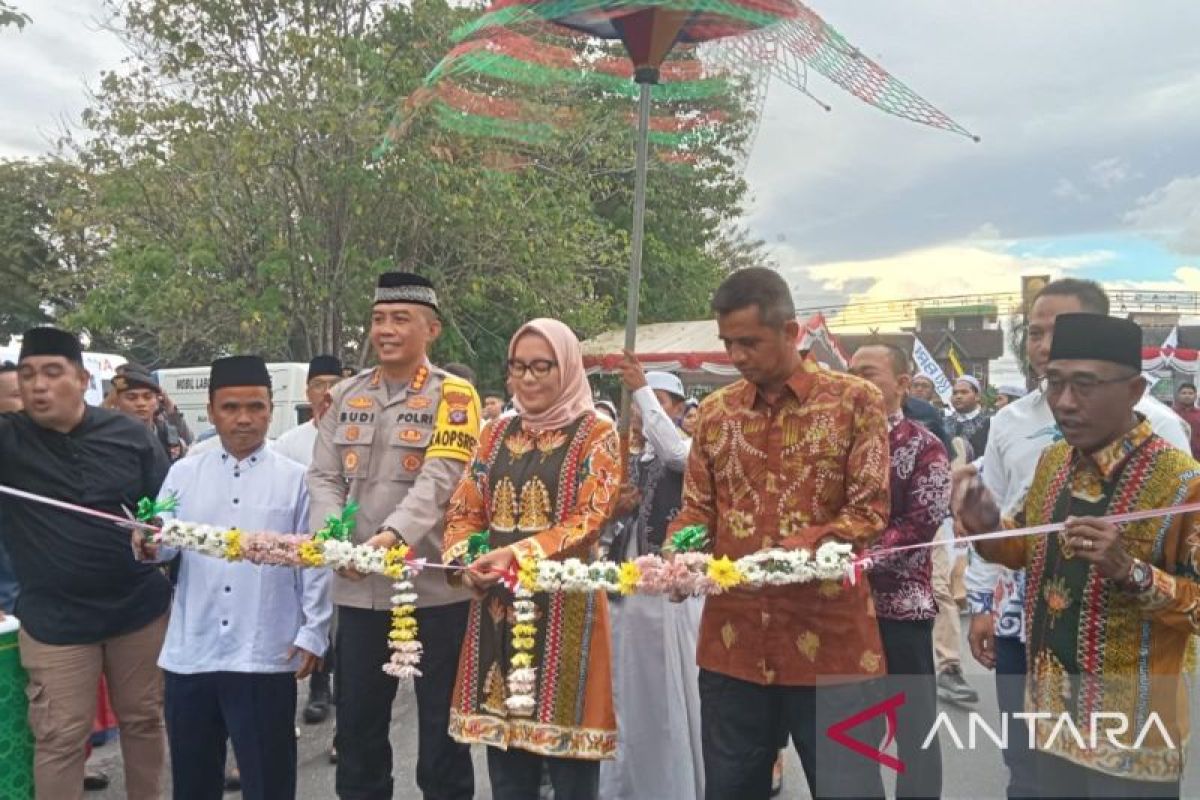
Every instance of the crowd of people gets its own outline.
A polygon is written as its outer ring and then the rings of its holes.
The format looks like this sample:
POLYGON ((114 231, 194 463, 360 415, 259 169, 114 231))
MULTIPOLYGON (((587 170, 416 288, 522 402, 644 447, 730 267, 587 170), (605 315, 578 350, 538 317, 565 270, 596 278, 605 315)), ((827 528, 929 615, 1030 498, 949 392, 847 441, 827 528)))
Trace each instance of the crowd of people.
MULTIPOLYGON (((831 723, 879 704, 893 681, 905 688, 890 731, 879 714, 862 719, 853 738, 879 747, 895 736, 897 797, 972 796, 972 788, 945 786, 936 722, 938 701, 979 702, 961 669, 959 613, 971 612, 967 639, 975 660, 995 672, 999 708, 1017 728, 1031 712, 1034 730, 1007 737, 1008 797, 1179 797, 1187 732, 1185 658, 1200 621, 1195 551, 1200 545, 1200 466, 1194 459, 1195 387, 1179 386, 1173 409, 1146 395, 1137 324, 1112 317, 1101 287, 1069 278, 1047 284, 1030 307, 1027 355, 1038 386, 986 388, 972 375, 956 379, 948 410, 904 350, 881 341, 860 346, 845 373, 824 368, 798 350, 801 333, 788 284, 770 269, 733 272, 711 300, 721 339, 742 378, 696 402, 676 374, 647 371, 627 352, 620 377, 631 398, 629 436, 619 435, 616 406, 594 398, 575 333, 557 319, 532 319, 509 342, 506 390, 475 390, 471 369, 429 360, 441 327, 437 288, 416 273, 380 275, 368 327, 378 366, 355 374, 328 355, 312 360, 307 381, 312 420, 269 443, 273 385, 262 357, 235 354, 212 362, 208 413, 217 435, 198 445, 147 369, 130 364, 115 377, 105 408, 89 407, 79 338, 54 327, 27 331, 17 364, 0 368, 0 485, 122 517, 144 497, 164 500, 160 516, 249 531, 315 532, 348 507, 355 509, 353 541, 384 549, 403 545, 433 565, 413 578, 422 666, 414 681, 419 745, 414 779, 426 800, 473 798, 478 784, 470 747, 486 747, 487 781, 496 800, 644 798, 765 798, 778 791, 780 751, 795 747, 812 797, 884 797, 882 766, 829 734, 831 723), (551 592, 520 601, 504 578, 529 560, 669 555, 673 535, 700 527, 712 555, 734 559, 770 548, 813 551, 826 542, 847 542, 868 563, 866 579, 777 586, 697 597, 551 592), (1126 727, 1086 746, 1053 733, 1062 714, 1086 731, 1095 713, 1125 714, 1126 727), (1049 523, 1062 529, 955 543, 960 538, 1049 523), (1122 524, 1111 515, 1152 512, 1122 524), (1138 735, 1151 714, 1160 726, 1138 735)), ((386 576, 232 562, 157 545, 151 535, 71 511, 6 495, 0 499, 0 604, 19 618, 38 800, 66 800, 83 795, 87 746, 101 700, 108 697, 119 726, 128 798, 161 798, 168 769, 174 798, 214 800, 226 789, 232 751, 244 798, 296 797, 298 680, 309 679, 305 720, 324 720, 336 699, 335 790, 343 800, 392 798, 395 772, 389 733, 398 680, 386 674, 395 590, 386 576)))

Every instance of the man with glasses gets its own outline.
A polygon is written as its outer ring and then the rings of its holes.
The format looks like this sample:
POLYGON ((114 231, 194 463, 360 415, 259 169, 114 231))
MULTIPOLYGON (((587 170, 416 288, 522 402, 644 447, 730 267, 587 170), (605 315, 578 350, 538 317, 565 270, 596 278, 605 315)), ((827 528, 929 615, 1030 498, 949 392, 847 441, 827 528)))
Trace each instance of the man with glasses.
MULTIPOLYGON (((1030 755, 1040 797, 1178 798, 1188 731, 1187 690, 1181 675, 1191 636, 1200 632, 1200 587, 1194 557, 1200 545, 1200 514, 1165 514, 1117 526, 1108 515, 1165 508, 1200 501, 1200 463, 1156 434, 1145 416, 1135 410, 1147 387, 1141 372, 1141 329, 1135 323, 1094 313, 1059 314, 1041 388, 1063 438, 1042 452, 1027 493, 1012 511, 1011 526, 1066 525, 1054 533, 975 542, 981 557, 1027 573, 1027 685, 1025 709, 1032 721, 1036 750, 1030 755), (1065 719, 1088 735, 1064 735, 1065 719)), ((955 470, 954 510, 961 529, 972 534, 997 530, 1001 524, 1001 508, 986 487, 970 466, 955 470)))
MULTIPOLYGON (((354 541, 382 548, 408 544, 418 557, 441 563, 444 517, 450 499, 475 448, 479 431, 479 400, 471 384, 431 364, 426 353, 441 331, 436 291, 426 277, 393 271, 379 276, 368 335, 380 363, 375 369, 344 380, 332 389, 330 409, 320 418, 309 476, 314 531, 353 501, 358 504, 354 541)), ((392 582, 383 576, 363 576, 349 572, 335 578, 338 725, 335 740, 338 756, 336 792, 344 800, 380 800, 393 797, 392 752, 389 738, 392 704, 399 683, 381 670, 389 658, 392 582)), ((451 697, 467 621, 469 592, 448 584, 442 571, 430 569, 415 577, 422 675, 414 680, 418 713, 419 743, 416 781, 425 798, 468 800, 475 791, 469 747, 455 742, 448 735, 451 697)))
MULTIPOLYGON (((968 640, 977 662, 996 671, 998 705, 1014 727, 1004 757, 1010 771, 1008 797, 1015 798, 1037 796, 1029 751, 1019 746, 1028 740, 1021 720, 1010 715, 1022 711, 1026 668, 1024 603, 1025 597, 1025 571, 1012 571, 972 556, 966 575, 968 608, 972 615, 968 640)), ((1040 387, 1005 407, 993 417, 980 477, 1003 513, 1009 514, 1028 493, 1041 452, 1064 437, 1044 392, 1040 387)), ((1100 286, 1094 282, 1069 278, 1051 282, 1042 289, 1031 306, 1027 321, 1026 357, 1032 371, 1041 377, 1046 373, 1059 315, 1082 312, 1098 315, 1109 314, 1109 299, 1100 286)), ((1162 403, 1144 396, 1135 406, 1158 435, 1188 453, 1189 437, 1185 424, 1162 403)))

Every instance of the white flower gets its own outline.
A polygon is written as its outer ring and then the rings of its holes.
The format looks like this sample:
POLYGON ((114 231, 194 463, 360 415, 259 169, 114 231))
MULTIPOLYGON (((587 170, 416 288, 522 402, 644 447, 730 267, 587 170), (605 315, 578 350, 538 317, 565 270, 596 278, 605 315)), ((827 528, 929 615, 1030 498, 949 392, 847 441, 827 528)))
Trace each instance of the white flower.
POLYGON ((537 564, 537 578, 538 588, 544 591, 557 591, 563 588, 563 569, 561 564, 557 562, 548 560, 543 560, 537 564))
POLYGON ((536 705, 533 697, 526 695, 514 695, 505 700, 505 705, 512 714, 518 716, 526 716, 531 715, 536 705))
POLYGON ((532 667, 525 667, 512 670, 509 674, 509 683, 517 685, 533 687, 536 682, 536 669, 532 667))
POLYGON ((747 584, 756 587, 763 585, 766 579, 766 574, 760 565, 751 562, 745 564, 739 563, 738 568, 745 577, 747 584))
POLYGON ((590 588, 588 566, 578 559, 569 559, 562 563, 562 578, 563 588, 568 591, 578 591, 590 588))

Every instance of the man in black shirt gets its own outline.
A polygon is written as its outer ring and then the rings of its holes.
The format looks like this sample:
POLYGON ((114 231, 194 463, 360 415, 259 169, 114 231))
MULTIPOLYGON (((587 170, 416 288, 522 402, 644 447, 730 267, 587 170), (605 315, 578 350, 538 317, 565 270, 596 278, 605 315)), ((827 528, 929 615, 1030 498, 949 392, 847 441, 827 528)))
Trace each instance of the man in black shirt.
MULTIPOLYGON (((138 800, 160 797, 165 744, 162 716, 162 679, 156 663, 164 635, 171 588, 156 567, 136 562, 130 549, 128 532, 106 521, 0 495, 5 524, 2 533, 21 591, 14 614, 21 620, 20 655, 29 676, 29 721, 36 741, 35 778, 38 799, 69 800, 82 796, 85 743, 91 731, 99 676, 104 673, 120 727, 128 798, 138 800)), ((83 395, 89 383, 79 342, 73 335, 53 328, 35 328, 24 335, 17 372, 25 411, 0 414, 0 484, 119 515, 143 497, 155 497, 169 467, 163 452, 146 427, 120 413, 86 406, 83 395)))

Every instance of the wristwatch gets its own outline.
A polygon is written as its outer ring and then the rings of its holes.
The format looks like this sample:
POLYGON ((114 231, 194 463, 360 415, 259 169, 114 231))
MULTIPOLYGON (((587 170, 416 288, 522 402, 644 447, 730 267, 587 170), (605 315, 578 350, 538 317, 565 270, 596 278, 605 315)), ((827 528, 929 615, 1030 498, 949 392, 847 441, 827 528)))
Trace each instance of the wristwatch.
POLYGON ((1133 559, 1128 575, 1120 583, 1121 587, 1130 593, 1139 594, 1143 593, 1150 589, 1153 583, 1153 571, 1149 564, 1139 559, 1133 559))
POLYGON ((377 530, 376 534, 387 532, 393 535, 396 541, 392 547, 405 543, 399 531, 389 526, 382 526, 377 530))

